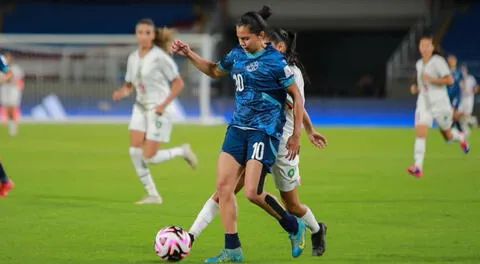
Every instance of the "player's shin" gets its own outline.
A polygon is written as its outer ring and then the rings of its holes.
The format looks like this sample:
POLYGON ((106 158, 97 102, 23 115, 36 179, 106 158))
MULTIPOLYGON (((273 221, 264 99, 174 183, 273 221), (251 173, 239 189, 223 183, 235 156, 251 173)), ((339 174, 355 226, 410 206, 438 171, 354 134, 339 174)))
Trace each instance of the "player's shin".
POLYGON ((149 169, 146 165, 143 160, 143 152, 142 148, 130 147, 130 154, 132 162, 136 172, 144 186, 149 196, 159 196, 159 194, 157 190, 149 169))
POLYGON ((198 215, 189 231, 189 234, 193 235, 193 239, 196 240, 207 226, 213 221, 219 211, 219 207, 218 203, 211 198, 206 201, 206 202, 201 210, 198 215))
POLYGON ((415 165, 416 166, 420 169, 424 168, 423 167, 424 160, 426 149, 426 139, 424 138, 417 137, 415 141, 414 151, 414 155, 415 165))

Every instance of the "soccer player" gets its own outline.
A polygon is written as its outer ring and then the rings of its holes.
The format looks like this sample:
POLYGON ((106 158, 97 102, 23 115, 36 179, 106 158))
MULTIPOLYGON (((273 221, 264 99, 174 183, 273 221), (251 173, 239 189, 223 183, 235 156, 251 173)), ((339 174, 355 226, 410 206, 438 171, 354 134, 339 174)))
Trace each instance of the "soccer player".
POLYGON ((469 74, 467 65, 462 65, 461 68, 464 77, 464 81, 462 87, 462 99, 460 107, 460 111, 463 115, 463 119, 460 122, 466 136, 469 136, 470 132, 471 132, 469 127, 470 123, 471 115, 472 115, 475 102, 475 94, 479 92, 479 88, 476 81, 475 77, 469 74))
POLYGON ((434 53, 433 38, 424 36, 419 40, 419 50, 422 58, 418 60, 416 64, 417 78, 417 85, 411 85, 411 91, 414 95, 418 93, 417 104, 415 114, 415 123, 416 137, 414 149, 414 165, 408 168, 408 172, 412 175, 418 178, 423 177, 423 166, 426 149, 426 139, 428 130, 432 125, 434 119, 435 119, 444 137, 450 142, 454 141, 459 142, 464 152, 468 153, 470 148, 463 135, 456 130, 451 129, 453 114, 453 110, 447 92, 447 85, 452 85, 454 81, 448 66, 444 58, 434 53))
POLYGON ((447 89, 451 104, 453 108, 453 120, 454 120, 453 124, 455 128, 462 132, 464 131, 462 125, 461 127, 460 121, 463 117, 461 112, 459 110, 462 98, 461 93, 461 84, 464 80, 463 72, 462 74, 461 70, 457 67, 458 63, 457 57, 453 55, 448 55, 447 60, 448 64, 453 77, 454 81, 452 85, 447 86, 447 89))
MULTIPOLYGON (((312 256, 322 256, 325 251, 325 245, 326 225, 318 222, 312 212, 306 205, 302 205, 298 196, 297 188, 300 184, 299 161, 299 155, 292 161, 288 160, 286 156, 288 152, 285 147, 288 139, 293 133, 294 123, 294 117, 292 101, 290 96, 287 96, 287 103, 285 108, 287 120, 285 125, 280 143, 278 156, 276 161, 272 168, 272 174, 285 206, 288 212, 298 217, 303 219, 312 233, 312 256)), ((294 74, 297 86, 304 98, 304 80, 303 75, 306 75, 303 67, 297 56, 296 49, 296 34, 282 29, 274 29, 269 35, 269 39, 275 48, 286 55, 288 63, 294 74)), ((193 242, 213 220, 216 216, 219 209, 218 202, 218 195, 215 193, 206 203, 198 215, 189 232, 193 242)), ((319 148, 323 148, 327 143, 326 138, 314 130, 312 123, 306 111, 304 113, 303 123, 311 142, 319 148)), ((238 193, 243 188, 244 178, 241 177, 234 192, 238 193)))
POLYGON ((297 156, 300 145, 301 126, 303 118, 303 100, 295 81, 294 76, 283 55, 271 45, 263 46, 267 27, 266 19, 272 14, 268 7, 264 7, 260 12, 248 12, 242 15, 237 23, 236 30, 239 45, 231 50, 218 64, 202 58, 190 49, 189 45, 179 40, 174 41, 173 51, 187 57, 199 70, 213 78, 221 78, 229 73, 236 83, 235 104, 235 112, 228 128, 218 162, 217 177, 217 191, 222 219, 225 230, 225 247, 219 256, 207 259, 206 263, 233 262, 243 262, 244 258, 237 229, 236 200, 234 191, 237 185, 239 172, 245 168, 245 191, 248 199, 262 208, 277 219, 286 232, 290 234, 292 245, 292 256, 297 257, 302 254, 305 246, 306 225, 302 220, 285 211, 274 196, 264 191, 263 186, 266 175, 275 163, 284 124, 286 120, 284 108, 286 101, 287 89, 294 102, 294 133, 287 141, 287 159, 292 160, 297 156))
POLYGON ((131 143, 130 154, 133 165, 149 196, 136 203, 140 204, 161 204, 163 200, 156 187, 147 164, 156 164, 180 157, 184 158, 193 169, 197 164, 197 158, 188 144, 178 147, 163 150, 159 150, 161 144, 169 142, 172 129, 172 118, 173 110, 171 106, 172 101, 178 96, 184 87, 184 82, 179 74, 177 66, 171 56, 171 45, 173 38, 173 31, 166 28, 156 29, 152 19, 141 19, 136 26, 136 36, 139 47, 129 55, 124 86, 113 93, 113 99, 117 101, 131 95, 136 89, 136 101, 133 107, 133 111, 129 127, 131 143))
POLYGON ((6 53, 4 56, 6 64, 8 65, 11 70, 13 75, 11 79, 4 81, 1 87, 1 94, 0 96, 1 100, 1 104, 6 112, 7 119, 9 128, 9 132, 11 136, 16 136, 18 132, 18 128, 20 117, 20 110, 19 108, 21 100, 22 92, 24 88, 24 73, 22 69, 18 65, 13 63, 13 55, 10 53, 6 53))

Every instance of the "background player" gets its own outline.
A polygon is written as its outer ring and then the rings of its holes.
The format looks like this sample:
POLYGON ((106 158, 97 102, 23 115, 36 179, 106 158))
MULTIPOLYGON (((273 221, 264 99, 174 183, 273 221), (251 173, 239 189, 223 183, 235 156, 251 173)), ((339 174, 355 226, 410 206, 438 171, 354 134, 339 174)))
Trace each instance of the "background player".
POLYGON ((24 72, 19 65, 15 64, 13 56, 11 53, 6 53, 4 56, 6 62, 13 74, 12 78, 8 80, 5 80, 1 86, 1 92, 0 97, 2 106, 6 116, 9 128, 9 132, 11 136, 16 136, 18 131, 18 127, 20 119, 20 105, 23 89, 24 91, 24 72))
POLYGON ((461 132, 465 131, 461 125, 460 121, 463 117, 461 111, 459 111, 460 104, 462 99, 461 92, 461 83, 463 83, 464 79, 463 73, 461 71, 458 67, 458 61, 455 55, 448 55, 447 60, 451 73, 453 77, 454 81, 452 85, 447 86, 449 96, 451 104, 453 108, 453 126, 461 132))
POLYGON ((457 131, 451 129, 453 116, 453 110, 448 95, 446 86, 455 83, 448 66, 444 58, 438 55, 434 54, 433 37, 421 37, 419 44, 419 50, 422 58, 418 60, 416 64, 417 78, 417 85, 412 85, 411 90, 413 94, 418 94, 417 104, 415 114, 415 121, 416 139, 414 149, 414 156, 415 164, 408 168, 408 172, 415 177, 423 177, 423 166, 426 149, 426 141, 428 130, 432 125, 435 119, 445 138, 449 141, 458 141, 465 153, 469 152, 470 148, 464 137, 457 131))
POLYGON ((220 78, 230 73, 236 84, 235 111, 224 141, 218 164, 217 191, 219 198, 220 210, 225 230, 225 248, 218 257, 207 259, 207 263, 228 262, 243 262, 244 258, 237 229, 236 214, 236 198, 234 193, 238 180, 239 173, 245 166, 245 189, 247 198, 275 217, 289 234, 292 244, 292 256, 297 257, 302 254, 305 244, 306 223, 285 211, 274 197, 263 190, 263 186, 266 174, 274 163, 285 120, 284 106, 286 102, 286 89, 291 94, 294 101, 295 125, 293 134, 289 139, 287 145, 288 150, 287 158, 294 159, 298 153, 300 144, 301 126, 304 111, 302 98, 291 71, 287 64, 283 55, 270 45, 264 46, 265 32, 267 28, 266 20, 271 14, 269 7, 265 7, 259 12, 248 12, 241 16, 236 28, 239 44, 217 64, 202 58, 191 50, 189 46, 181 41, 175 41, 173 47, 174 51, 187 57, 199 70, 213 78, 220 78))
MULTIPOLYGON (((282 139, 280 142, 278 158, 272 168, 272 174, 285 206, 288 212, 298 217, 303 219, 312 233, 312 255, 317 256, 323 255, 325 251, 325 243, 326 225, 322 223, 318 223, 311 210, 305 205, 301 204, 298 196, 297 187, 300 183, 299 164, 299 155, 293 161, 286 158, 287 151, 286 146, 287 140, 293 134, 294 116, 291 97, 287 95, 287 103, 285 108, 287 119, 286 123, 283 129, 282 139)), ((296 53, 296 34, 280 29, 275 29, 269 35, 269 39, 277 50, 285 54, 288 62, 295 76, 296 83, 303 97, 304 95, 304 80, 303 75, 306 75, 296 53)), ((218 196, 216 193, 206 202, 189 231, 193 242, 213 220, 216 216, 219 209, 218 204, 218 196)), ((326 146, 326 138, 314 130, 312 123, 306 111, 304 113, 303 124, 312 143, 321 149, 326 146)), ((240 178, 235 191, 236 194, 241 190, 244 184, 244 177, 240 178)))
POLYGON ((136 204, 162 204, 162 199, 156 187, 150 172, 146 164, 157 164, 178 157, 183 157, 192 168, 196 167, 197 159, 188 144, 170 149, 160 150, 161 144, 169 142, 172 129, 172 112, 171 103, 180 93, 184 87, 184 82, 179 74, 177 66, 171 57, 171 43, 173 39, 173 31, 165 28, 157 29, 151 19, 143 19, 136 24, 136 36, 139 47, 136 51, 132 52, 128 58, 127 69, 124 86, 113 93, 113 99, 117 101, 130 95, 136 90, 136 98, 129 127, 131 141, 130 154, 132 162, 136 171, 147 191, 148 196, 136 204))
POLYGON ((474 107, 475 103, 475 94, 479 92, 479 88, 476 81, 475 77, 468 72, 468 68, 466 65, 462 65, 461 68, 464 77, 464 81, 462 85, 462 101, 460 107, 460 112, 462 113, 463 117, 460 122, 463 129, 466 135, 469 136, 470 132, 470 125, 472 124, 471 120, 474 107))

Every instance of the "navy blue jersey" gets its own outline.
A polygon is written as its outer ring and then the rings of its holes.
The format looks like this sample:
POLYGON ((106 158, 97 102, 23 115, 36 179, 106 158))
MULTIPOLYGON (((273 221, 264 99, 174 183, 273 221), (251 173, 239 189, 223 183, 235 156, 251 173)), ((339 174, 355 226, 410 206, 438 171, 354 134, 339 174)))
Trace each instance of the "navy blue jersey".
POLYGON ((217 64, 220 69, 225 72, 230 72, 231 77, 234 79, 236 87, 235 100, 235 110, 230 125, 248 129, 254 129, 263 131, 269 135, 277 138, 281 137, 284 124, 286 120, 284 108, 286 102, 287 88, 295 82, 294 75, 287 63, 284 55, 269 44, 265 49, 255 54, 251 54, 244 51, 239 45, 233 49, 217 64))
POLYGON ((2 55, 0 55, 0 72, 7 73, 9 70, 9 68, 6 61, 5 57, 2 55))
POLYGON ((448 86, 448 93, 452 107, 457 110, 459 106, 461 101, 461 88, 460 83, 463 81, 464 77, 462 72, 458 69, 455 70, 451 72, 454 79, 454 82, 452 86, 448 86))

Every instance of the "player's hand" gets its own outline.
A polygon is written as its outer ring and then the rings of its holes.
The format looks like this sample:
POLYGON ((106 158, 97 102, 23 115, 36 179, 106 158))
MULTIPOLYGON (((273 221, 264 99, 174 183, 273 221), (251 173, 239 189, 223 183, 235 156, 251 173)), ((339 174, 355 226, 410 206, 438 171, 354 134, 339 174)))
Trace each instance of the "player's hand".
POLYGON ((129 94, 127 90, 123 88, 122 88, 115 90, 112 96, 112 99, 116 102, 117 102, 128 96, 129 94))
POLYGON ((162 104, 161 104, 157 106, 155 110, 156 114, 159 115, 163 115, 163 113, 164 113, 167 106, 168 105, 162 104))
POLYGON ((286 147, 288 151, 288 153, 286 157, 289 160, 293 160, 299 154, 300 150, 300 136, 293 135, 288 138, 288 139, 286 147))
POLYGON ((308 137, 312 144, 321 149, 324 149, 328 144, 327 138, 316 131, 312 131, 314 132, 308 134, 308 137))
POLYGON ((411 85, 410 90, 412 94, 417 94, 418 92, 418 86, 416 85, 411 85))
POLYGON ((183 56, 187 56, 190 51, 191 51, 190 46, 186 43, 180 40, 175 40, 172 44, 172 52, 183 56))
POLYGON ((422 76, 425 81, 430 82, 434 79, 433 78, 427 74, 423 74, 422 76))

